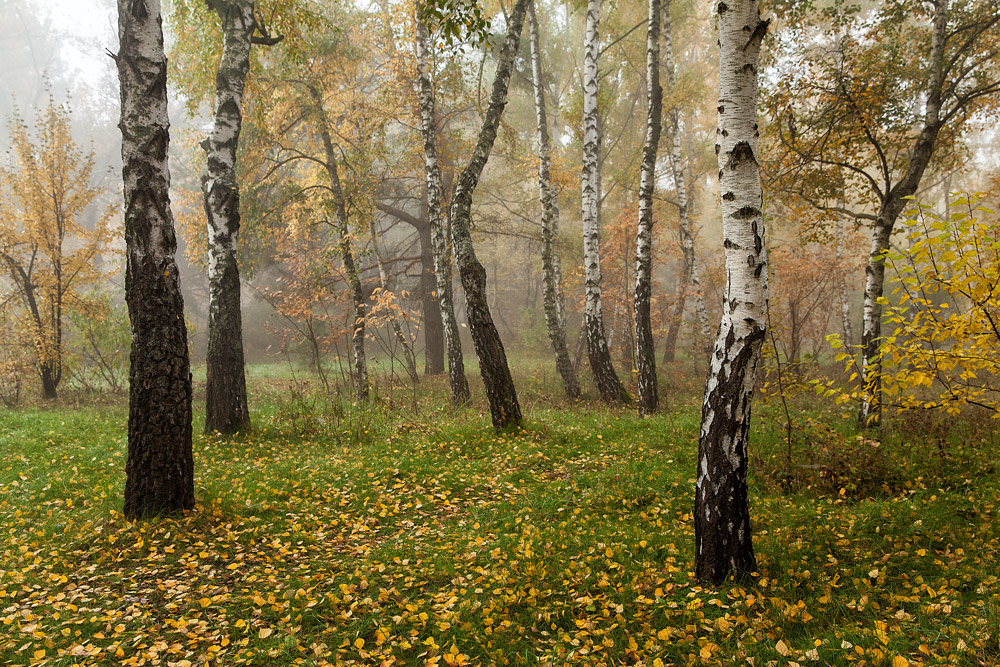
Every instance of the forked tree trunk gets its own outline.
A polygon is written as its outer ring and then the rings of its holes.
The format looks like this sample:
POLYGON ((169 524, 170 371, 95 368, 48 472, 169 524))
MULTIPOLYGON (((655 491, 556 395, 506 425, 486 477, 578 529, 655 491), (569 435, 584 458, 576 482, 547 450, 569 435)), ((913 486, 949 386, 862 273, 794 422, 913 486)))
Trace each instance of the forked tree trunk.
POLYGON ((359 401, 367 401, 369 393, 369 385, 365 349, 365 327, 367 315, 367 304, 357 270, 351 245, 351 238, 344 196, 339 176, 336 151, 330 132, 323 105, 322 96, 317 88, 310 86, 309 91, 314 107, 313 111, 318 130, 323 142, 325 159, 324 166, 328 175, 332 202, 330 207, 338 237, 338 246, 344 270, 351 292, 354 311, 354 320, 351 335, 352 357, 356 396, 359 401))
POLYGON ((530 48, 537 128, 539 168, 538 166, 540 199, 542 214, 542 255, 544 312, 548 334, 556 359, 556 366, 568 397, 577 398, 580 394, 580 385, 568 351, 562 308, 563 299, 559 261, 555 243, 559 221, 558 198, 551 181, 551 143, 548 127, 545 98, 543 87, 538 23, 533 0, 529 8, 530 48))
POLYGON ((600 169, 600 139, 598 123, 598 88, 599 74, 598 65, 600 48, 599 29, 601 0, 587 0, 583 84, 584 103, 583 108, 584 129, 582 183, 582 211, 584 246, 585 284, 585 303, 584 326, 587 333, 588 355, 593 376, 602 399, 610 403, 630 402, 630 398, 614 370, 604 326, 601 292, 600 241, 600 206, 601 202, 600 169))
MULTIPOLYGON (((676 190, 683 263, 681 286, 668 332, 663 361, 674 361, 677 341, 687 299, 693 300, 697 325, 701 338, 696 349, 703 349, 706 355, 711 352, 712 337, 701 282, 694 241, 694 231, 691 224, 681 146, 680 111, 672 106, 667 115, 671 144, 671 150, 668 160, 676 190)), ((676 66, 673 55, 672 42, 672 25, 669 0, 665 0, 663 8, 665 69, 669 88, 673 89, 676 79, 676 66)))
POLYGON ((703 407, 697 471, 695 511, 696 574, 699 579, 718 585, 731 573, 741 576, 750 574, 756 567, 752 544, 747 485, 747 456, 752 398, 757 366, 766 330, 767 285, 767 259, 758 158, 758 137, 756 120, 757 74, 761 42, 769 24, 760 20, 757 0, 731 0, 718 4, 720 57, 717 145, 727 280, 722 319, 712 354, 703 407))
POLYGON ((491 412, 494 428, 499 429, 520 424, 523 417, 503 346, 488 306, 485 269, 476 257, 471 235, 471 210, 473 194, 490 154, 506 103, 514 59, 517 53, 526 12, 530 0, 517 0, 507 20, 507 33, 499 56, 488 107, 469 163, 459 176, 451 209, 451 229, 457 262, 467 301, 467 315, 491 412))
POLYGON ((658 391, 655 360, 655 350, 651 324, 650 307, 652 275, 653 201, 657 155, 662 124, 662 93, 659 74, 660 62, 660 0, 649 0, 649 15, 647 29, 647 112, 645 142, 643 147, 639 193, 638 229, 636 239, 634 303, 635 343, 638 388, 638 410, 641 415, 653 414, 658 406, 658 391))
POLYGON ((192 389, 183 303, 175 260, 176 240, 169 200, 168 133, 166 70, 159 0, 118 0, 120 50, 116 58, 120 84, 126 254, 126 296, 133 337, 131 349, 128 438, 124 515, 133 519, 158 514, 194 508, 192 437, 192 389))
POLYGON ((458 326, 454 311, 452 281, 452 265, 442 213, 443 190, 440 164, 438 159, 435 116, 435 99, 431 80, 427 28, 417 16, 416 23, 415 53, 417 65, 417 90, 419 101, 427 183, 428 213, 433 248, 435 277, 447 351, 450 395, 452 403, 461 404, 469 401, 470 391, 464 368, 464 362, 458 326))
MULTIPOLYGON (((391 314, 389 317, 390 325, 397 340, 403 348, 407 372, 413 384, 419 384, 419 375, 416 368, 416 364, 411 342, 407 338, 403 331, 396 314, 391 314)), ((392 288, 382 255, 378 245, 378 236, 373 216, 369 220, 369 228, 373 254, 376 260, 380 281, 380 288, 386 292, 392 292, 392 288)))
POLYGON ((206 408, 205 431, 231 434, 250 427, 246 387, 240 294, 240 277, 237 259, 237 244, 240 225, 240 196, 235 172, 236 156, 241 128, 243 95, 248 71, 252 34, 255 28, 253 0, 216 0, 210 5, 220 16, 224 41, 221 61, 216 78, 216 106, 212 132, 203 145, 207 153, 207 164, 201 181, 208 224, 209 285, 208 341, 206 361, 206 408))

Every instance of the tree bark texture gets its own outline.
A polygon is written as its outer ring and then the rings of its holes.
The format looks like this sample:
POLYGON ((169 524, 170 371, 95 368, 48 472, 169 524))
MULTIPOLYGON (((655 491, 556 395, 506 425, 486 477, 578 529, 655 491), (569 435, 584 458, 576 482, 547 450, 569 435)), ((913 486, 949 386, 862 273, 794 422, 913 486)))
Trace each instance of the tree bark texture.
POLYGON ((649 0, 649 16, 647 26, 647 111, 645 142, 643 148, 639 192, 638 226, 636 240, 634 303, 635 353, 638 387, 638 410, 641 415, 653 414, 658 408, 658 391, 655 360, 655 349, 651 324, 650 307, 652 276, 653 206, 657 155, 662 125, 662 92, 660 84, 660 25, 661 19, 660 0, 649 0))
POLYGON ((314 114, 318 131, 323 142, 325 159, 323 163, 328 175, 331 198, 330 207, 338 238, 338 246, 344 271, 351 292, 355 315, 351 336, 352 357, 356 399, 360 401, 367 401, 369 393, 369 385, 365 349, 365 326, 367 315, 367 303, 357 270, 351 245, 351 237, 345 200, 339 176, 336 150, 329 128, 320 91, 314 87, 310 87, 309 91, 314 107, 314 114))
POLYGON ((221 18, 223 37, 222 56, 216 79, 216 105, 212 132, 203 145, 207 153, 207 164, 201 181, 208 227, 209 285, 208 341, 206 361, 206 432, 233 433, 250 428, 246 387, 237 245, 240 226, 240 198, 235 169, 242 119, 242 102, 250 61, 251 38, 255 25, 253 0, 216 0, 211 6, 221 18))
POLYGON ((767 259, 758 158, 758 136, 756 120, 757 74, 761 42, 769 24, 760 19, 757 0, 730 0, 718 4, 720 60, 717 145, 727 280, 722 319, 713 351, 703 405, 697 472, 695 509, 696 575, 701 580, 718 584, 730 574, 747 575, 755 570, 747 488, 747 453, 754 382, 766 329, 767 287, 767 259))
POLYGON ((176 241, 169 199, 168 130, 166 70, 159 0, 118 0, 119 53, 116 57, 120 84, 126 254, 126 296, 133 337, 131 349, 128 438, 124 514, 132 519, 190 509, 194 506, 192 438, 192 388, 183 305, 175 259, 176 241))
POLYGON ((934 14, 931 33, 927 95, 924 107, 924 123, 915 141, 905 175, 885 194, 872 229, 872 245, 865 273, 865 281, 862 338, 863 396, 858 417, 859 426, 863 428, 876 428, 880 426, 882 397, 881 328, 882 306, 879 302, 884 290, 884 259, 896 221, 907 205, 907 198, 915 194, 933 154, 937 139, 944 121, 941 117, 943 92, 947 71, 950 65, 945 62, 945 49, 948 36, 949 0, 937 0, 934 4, 934 14))
POLYGON ((453 404, 462 404, 470 399, 470 391, 464 368, 464 362, 458 326, 454 311, 452 280, 452 265, 442 213, 443 190, 440 164, 437 150, 435 100, 431 79, 427 28, 417 16, 416 23, 415 53, 417 65, 417 78, 416 85, 419 102, 427 184, 428 211, 434 258, 434 269, 444 331, 444 341, 447 349, 450 397, 453 404))
POLYGON ((565 392, 569 398, 578 398, 581 392, 579 382, 568 350, 562 304, 563 299, 558 251, 555 247, 559 221, 558 198, 551 181, 551 140, 549 135, 542 73, 538 23, 533 0, 529 8, 529 24, 530 52, 536 114, 539 164, 538 169, 539 188, 542 217, 542 257, 544 310, 548 335, 556 358, 556 366, 561 378, 565 392))
POLYGON ((437 287, 434 260, 434 254, 429 223, 418 229, 421 263, 420 294, 423 318, 424 348, 424 374, 429 375, 438 375, 444 373, 445 338, 440 303, 437 297, 437 287))
POLYGON ((601 196, 600 173, 600 140, 598 110, 598 96, 600 39, 599 30, 601 0, 587 0, 584 53, 583 92, 584 96, 583 113, 584 126, 582 184, 582 213, 584 242, 585 298, 584 326, 587 333, 588 355, 593 376, 601 397, 608 403, 630 402, 630 398, 614 369, 606 336, 602 309, 600 253, 600 214, 601 196))
MULTIPOLYGON (((852 345, 854 338, 847 284, 846 278, 842 275, 837 277, 838 296, 840 303, 842 329, 845 344, 852 345)), ((835 265, 840 266, 844 250, 846 221, 842 219, 839 222, 836 240, 835 257, 835 265)))
POLYGON ((496 138, 498 128, 506 103, 514 59, 517 53, 529 0, 517 0, 507 20, 507 33, 499 56, 488 107, 470 161, 458 178, 451 209, 451 230, 457 263, 466 297, 468 319, 494 426, 497 430, 520 424, 523 418, 502 342, 493 320, 487 301, 487 278, 485 269, 476 256, 471 235, 471 211, 473 195, 496 138))

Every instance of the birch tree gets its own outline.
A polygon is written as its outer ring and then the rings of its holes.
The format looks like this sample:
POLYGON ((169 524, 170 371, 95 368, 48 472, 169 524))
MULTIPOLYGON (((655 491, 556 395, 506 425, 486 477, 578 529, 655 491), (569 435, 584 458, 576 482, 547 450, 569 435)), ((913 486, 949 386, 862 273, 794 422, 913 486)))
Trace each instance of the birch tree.
POLYGON ((351 342, 355 395, 359 401, 367 401, 369 393, 369 383, 365 347, 365 327, 367 312, 367 302, 357 269, 351 245, 351 234, 345 199, 339 173, 337 152, 323 105, 322 94, 316 86, 309 84, 307 88, 313 106, 312 111, 316 129, 322 140, 324 155, 322 163, 329 179, 327 209, 338 237, 338 250, 351 293, 354 310, 354 319, 351 332, 351 342))
POLYGON ((535 9, 535 1, 531 0, 528 11, 531 65, 537 127, 539 195, 542 215, 542 258, 544 310, 548 335, 556 358, 556 366, 568 397, 577 398, 581 393, 577 374, 569 354, 566 338, 560 261, 555 245, 559 221, 558 196, 553 187, 551 175, 551 139, 549 134, 545 95, 543 84, 538 21, 535 9))
POLYGON ((582 183, 582 213, 584 244, 585 290, 584 326, 587 333, 588 355, 593 376, 601 397, 608 403, 630 402, 630 398, 614 370, 606 337, 602 308, 600 252, 600 202, 601 198, 600 159, 601 145, 598 106, 601 0, 587 0, 586 27, 584 48, 583 93, 583 119, 584 125, 582 183))
POLYGON ((696 574, 699 579, 718 584, 730 574, 747 575, 756 568, 752 544, 747 487, 747 458, 751 408, 757 366, 766 329, 767 285, 767 261, 761 187, 758 163, 757 100, 757 72, 761 43, 769 22, 760 20, 758 0, 732 0, 718 4, 719 43, 720 47, 717 148, 727 281, 721 322, 714 346, 703 405, 697 469, 695 509, 696 574))
POLYGON ((447 351, 450 397, 454 404, 466 403, 470 397, 457 321, 455 317, 452 284, 452 265, 442 212, 443 191, 440 164, 438 159, 435 99, 431 76, 427 27, 420 18, 419 4, 415 17, 416 25, 415 52, 417 67, 417 78, 416 85, 419 102, 421 129, 423 141, 427 187, 428 213, 433 254, 434 271, 447 351))
MULTIPOLYGON (((675 309, 667 335, 664 357, 664 361, 672 361, 675 355, 676 343, 687 300, 693 302, 698 330, 705 345, 705 354, 711 350, 706 348, 711 344, 711 331, 701 283, 700 272, 695 246, 695 231, 691 223, 683 156, 681 148, 681 112, 677 106, 671 106, 667 114, 667 121, 671 144, 668 161, 676 193, 683 263, 682 272, 675 309)), ((673 53, 673 24, 670 11, 670 0, 664 0, 663 5, 664 58, 668 89, 673 90, 676 84, 676 65, 673 53)))
POLYGON ((878 427, 881 414, 882 303, 885 278, 884 260, 896 222, 919 187, 933 160, 943 161, 952 154, 966 122, 980 114, 996 113, 1000 81, 1000 69, 996 55, 1000 47, 1000 6, 989 0, 910 0, 865 9, 852 5, 818 18, 805 15, 816 23, 796 32, 817 37, 783 44, 783 56, 795 57, 803 66, 776 85, 766 102, 771 113, 782 120, 773 127, 783 151, 778 160, 782 177, 775 186, 824 211, 871 225, 871 244, 866 267, 861 348, 864 390, 859 413, 860 426, 878 427), (840 205, 845 192, 861 193, 871 206, 867 210, 840 205), (876 68, 881 76, 870 76, 876 68))
POLYGON ((523 24, 530 0, 517 0, 507 20, 506 36, 499 55, 488 106, 469 162, 458 178, 451 208, 451 229, 456 259, 466 296, 467 316, 490 408, 493 425, 497 430, 519 424, 523 418, 504 348, 488 305, 486 272, 476 255, 471 235, 471 214, 472 198, 495 141, 499 124, 505 108, 514 59, 518 51, 523 24))
POLYGON ((236 175, 236 157, 242 124, 243 97, 250 64, 251 43, 274 44, 281 39, 270 37, 254 17, 254 0, 208 0, 207 4, 220 17, 223 36, 223 51, 216 78, 216 104, 211 134, 202 144, 207 154, 207 162, 201 181, 208 229, 209 283, 208 344, 206 358, 206 432, 233 433, 250 427, 246 388, 240 296, 240 273, 236 255, 240 223, 240 195, 236 175))
POLYGON ((636 362, 638 374, 638 409, 640 414, 647 415, 655 412, 658 405, 658 391, 655 361, 655 352, 650 315, 650 306, 652 274, 653 206, 657 155, 662 125, 662 93, 659 74, 660 62, 660 25, 661 21, 660 0, 649 0, 649 13, 647 25, 646 81, 647 89, 647 112, 645 138, 642 155, 639 195, 635 263, 634 312, 636 362))
POLYGON ((192 444, 192 388, 183 305, 175 259, 176 240, 169 198, 170 175, 167 158, 169 141, 165 59, 159 0, 118 0, 119 50, 116 56, 120 86, 126 256, 126 297, 132 329, 128 434, 124 514, 131 519, 194 508, 192 444))

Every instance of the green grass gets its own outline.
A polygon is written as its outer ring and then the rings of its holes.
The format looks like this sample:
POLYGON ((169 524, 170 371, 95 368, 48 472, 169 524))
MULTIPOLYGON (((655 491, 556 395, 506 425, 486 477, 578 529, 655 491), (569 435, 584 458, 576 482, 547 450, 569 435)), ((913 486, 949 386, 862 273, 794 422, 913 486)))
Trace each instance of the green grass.
POLYGON ((251 370, 254 433, 233 440, 195 437, 197 509, 182 517, 132 524, 119 514, 124 477, 126 410, 116 402, 76 402, 0 413, 0 626, 0 664, 310 665, 347 663, 466 664, 747 664, 901 664, 1000 664, 1000 614, 997 441, 992 425, 898 421, 879 442, 855 436, 840 408, 798 397, 791 467, 787 465, 782 416, 774 404, 759 404, 753 428, 751 492, 759 575, 754 583, 705 588, 693 579, 693 481, 699 413, 695 379, 672 376, 671 410, 650 418, 560 397, 553 370, 541 364, 516 372, 527 415, 525 429, 497 436, 490 430, 481 388, 473 382, 477 399, 462 410, 446 406, 444 378, 423 381, 417 393, 383 384, 373 407, 326 399, 275 366, 251 370))

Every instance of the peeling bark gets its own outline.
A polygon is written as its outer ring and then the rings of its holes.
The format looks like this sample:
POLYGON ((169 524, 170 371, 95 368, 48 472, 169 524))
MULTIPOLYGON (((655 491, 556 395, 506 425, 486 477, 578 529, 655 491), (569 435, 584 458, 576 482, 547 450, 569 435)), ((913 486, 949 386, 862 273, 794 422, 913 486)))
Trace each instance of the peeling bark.
POLYGON ((636 239, 634 303, 635 346, 638 388, 638 410, 641 415, 653 414, 658 406, 658 390, 655 361, 655 351, 651 325, 650 306, 652 276, 653 206, 656 161, 662 125, 662 93, 659 74, 660 62, 660 0, 649 0, 649 15, 647 29, 647 112, 645 142, 643 148, 639 193, 638 228, 636 239))
POLYGON ((747 454, 751 409, 756 371, 766 330, 767 285, 767 259, 758 158, 758 136, 756 120, 757 74, 761 42, 769 23, 760 20, 757 0, 732 0, 718 3, 720 66, 717 145, 727 281, 722 318, 711 359, 702 412, 695 499, 696 575, 701 580, 718 585, 731 573, 746 577, 757 568, 752 546, 747 487, 747 454))
POLYGON ((568 398, 578 398, 581 392, 577 375, 568 351, 562 304, 563 300, 559 259, 555 244, 559 221, 558 198, 551 181, 551 141, 548 128, 545 97, 543 88, 538 23, 533 0, 528 9, 531 63, 537 126, 538 152, 539 165, 538 172, 540 199, 542 214, 542 257, 544 310, 548 335, 556 358, 556 365, 568 398))
POLYGON ((216 78, 216 107, 211 134, 202 145, 207 152, 207 164, 201 181, 208 227, 209 287, 208 342, 206 361, 206 432, 234 433, 250 427, 246 387, 240 295, 240 276, 236 253, 240 223, 240 195, 235 173, 236 157, 242 123, 242 103, 249 63, 252 36, 255 26, 253 0, 216 0, 209 5, 220 16, 224 41, 221 61, 216 78))
POLYGON ((584 243, 585 300, 584 326, 587 333, 588 355, 593 376, 602 399, 609 403, 628 403, 631 399, 614 370, 604 326, 601 292, 600 243, 600 205, 601 195, 600 172, 600 145, 598 103, 599 59, 600 47, 599 28, 601 0, 588 0, 586 14, 586 30, 584 48, 583 92, 584 96, 583 113, 584 127, 582 185, 582 212, 584 243))
POLYGON ((192 388, 183 305, 175 259, 176 240, 169 200, 168 130, 166 70, 159 0, 118 0, 120 50, 116 57, 120 84, 126 254, 126 296, 133 336, 130 359, 129 413, 124 515, 133 519, 194 508, 192 437, 192 388))
POLYGON ((530 0, 517 0, 507 20, 507 34, 499 56, 488 107, 470 161, 459 177, 451 209, 451 230, 460 277, 466 294, 467 314, 481 373, 490 407, 493 425, 497 430, 520 424, 523 418, 504 349, 487 302, 486 271, 476 256, 471 235, 471 209, 473 195, 496 138, 497 131, 506 103, 514 59, 518 51, 525 15, 530 0))
POLYGON ((415 53, 417 64, 417 77, 416 86, 419 100, 427 186, 428 211, 434 258, 434 269, 448 359, 449 385, 451 401, 455 404, 463 404, 470 399, 470 391, 464 368, 464 362, 458 326, 454 311, 452 280, 452 265, 442 213, 443 190, 440 164, 438 158, 435 116, 435 101, 430 71, 427 27, 416 17, 415 53))
POLYGON ((331 198, 330 207, 338 237, 338 246, 344 270, 351 292, 355 315, 355 319, 351 337, 353 370, 356 397, 360 401, 367 401, 369 393, 369 385, 365 349, 365 325, 367 314, 367 303, 357 270, 351 245, 349 224, 344 196, 339 176, 336 151, 329 128, 323 105, 322 96, 317 88, 310 86, 309 91, 314 106, 313 113, 318 131, 322 139, 325 159, 323 163, 328 175, 331 198))

